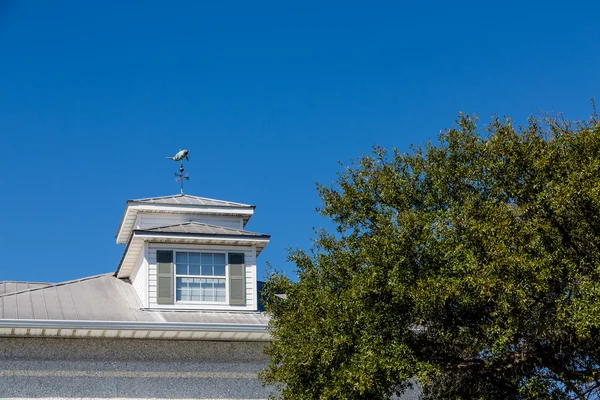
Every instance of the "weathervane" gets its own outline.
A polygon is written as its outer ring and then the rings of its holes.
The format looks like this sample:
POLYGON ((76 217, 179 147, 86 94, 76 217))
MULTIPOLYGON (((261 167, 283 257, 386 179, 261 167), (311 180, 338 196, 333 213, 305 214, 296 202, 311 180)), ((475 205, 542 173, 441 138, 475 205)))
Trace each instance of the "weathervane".
POLYGON ((180 150, 175 156, 171 157, 165 157, 177 162, 180 162, 179 173, 175 173, 176 181, 180 181, 180 191, 182 195, 184 192, 183 185, 184 179, 189 181, 189 174, 184 174, 183 159, 189 161, 188 155, 189 151, 187 150, 180 150))

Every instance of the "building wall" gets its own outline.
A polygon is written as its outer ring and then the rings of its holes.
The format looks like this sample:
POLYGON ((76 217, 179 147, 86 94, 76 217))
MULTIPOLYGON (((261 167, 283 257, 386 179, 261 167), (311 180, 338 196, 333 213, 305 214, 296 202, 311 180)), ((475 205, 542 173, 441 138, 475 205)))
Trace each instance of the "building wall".
POLYGON ((147 243, 146 243, 143 250, 140 253, 137 259, 130 277, 130 280, 135 291, 140 301, 142 307, 147 308, 148 306, 148 262, 145 256, 147 248, 147 243))
POLYGON ((135 229, 146 229, 164 226, 179 224, 191 221, 199 222, 214 225, 236 229, 243 229, 243 218, 234 216, 220 216, 208 215, 186 214, 170 214, 148 213, 138 213, 136 221, 134 225, 135 229))
POLYGON ((0 398, 50 399, 146 399, 265 399, 273 392, 271 388, 262 387, 256 374, 265 367, 267 359, 263 352, 264 344, 253 342, 171 341, 167 340, 11 338, 0 338, 0 398))
POLYGON ((163 243, 148 243, 149 297, 149 308, 174 308, 189 309, 226 310, 253 311, 257 310, 256 285, 256 259, 255 252, 251 246, 230 246, 208 245, 191 245, 163 243), (212 305, 178 305, 170 306, 157 304, 157 276, 156 251, 158 250, 221 252, 229 252, 244 253, 245 257, 246 306, 212 305))

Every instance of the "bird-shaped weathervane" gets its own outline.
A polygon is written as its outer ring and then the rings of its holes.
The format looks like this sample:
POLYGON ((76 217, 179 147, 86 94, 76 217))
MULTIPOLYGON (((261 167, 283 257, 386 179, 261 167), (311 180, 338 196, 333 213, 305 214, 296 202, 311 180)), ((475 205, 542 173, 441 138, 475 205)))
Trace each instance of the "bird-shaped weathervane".
POLYGON ((189 161, 188 155, 189 151, 186 149, 182 150, 179 150, 174 157, 167 157, 165 158, 170 159, 178 162, 183 160, 184 158, 189 161))
POLYGON ((172 157, 165 157, 168 159, 178 162, 180 162, 179 173, 175 173, 176 181, 180 181, 180 189, 182 195, 184 192, 183 187, 183 183, 184 179, 189 180, 188 174, 183 174, 184 171, 183 162, 184 159, 189 161, 188 155, 189 151, 185 149, 184 150, 180 150, 172 157))

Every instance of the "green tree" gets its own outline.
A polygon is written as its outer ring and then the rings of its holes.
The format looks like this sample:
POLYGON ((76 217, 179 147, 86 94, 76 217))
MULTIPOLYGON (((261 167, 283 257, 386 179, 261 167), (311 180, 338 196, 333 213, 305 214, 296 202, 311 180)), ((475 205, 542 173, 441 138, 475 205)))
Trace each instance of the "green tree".
POLYGON ((291 279, 280 272, 271 272, 264 291, 274 340, 267 348, 272 361, 261 376, 264 382, 275 386, 283 399, 386 399, 418 381, 424 399, 596 399, 600 394, 600 127, 595 112, 589 120, 572 123, 557 117, 531 118, 525 127, 514 127, 510 119, 494 119, 484 130, 478 130, 476 118, 461 115, 453 128, 440 133, 439 143, 412 148, 410 154, 378 148, 345 168, 331 186, 317 186, 323 204, 319 211, 334 222, 337 232, 318 231, 312 252, 292 251, 289 258, 297 265, 297 279, 291 279))

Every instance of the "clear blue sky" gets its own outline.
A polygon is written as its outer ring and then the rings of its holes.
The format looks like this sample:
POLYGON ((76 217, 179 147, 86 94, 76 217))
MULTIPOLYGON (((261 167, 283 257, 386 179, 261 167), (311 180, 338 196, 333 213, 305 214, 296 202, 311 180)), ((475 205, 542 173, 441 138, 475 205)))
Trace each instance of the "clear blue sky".
POLYGON ((61 281, 115 270, 124 249, 113 239, 127 199, 178 193, 173 174, 177 166, 163 158, 182 148, 190 148, 188 194, 258 205, 247 229, 272 234, 272 241, 259 259, 259 274, 264 274, 266 260, 291 273, 294 267, 285 263, 285 247, 309 248, 313 228, 328 224, 313 211, 319 203, 313 182, 332 182, 339 164, 369 151, 373 144, 407 150, 410 143, 422 143, 451 125, 459 111, 479 114, 484 123, 494 114, 513 116, 518 122, 540 111, 562 111, 570 119, 586 118, 591 111, 590 98, 600 96, 600 7, 597 2, 486 2, 422 2, 148 1, 0 1, 0 175, 1 181, 0 280, 61 281))

